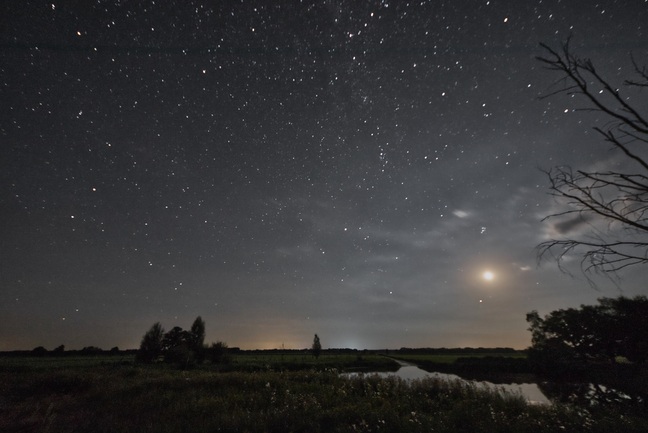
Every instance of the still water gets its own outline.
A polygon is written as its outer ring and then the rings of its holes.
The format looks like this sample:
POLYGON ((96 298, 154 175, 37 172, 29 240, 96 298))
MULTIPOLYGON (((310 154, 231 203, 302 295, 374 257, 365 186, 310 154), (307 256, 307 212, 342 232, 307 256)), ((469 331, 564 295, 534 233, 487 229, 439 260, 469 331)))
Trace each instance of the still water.
MULTIPOLYGON (((383 377, 394 376, 407 380, 411 380, 427 378, 436 378, 446 380, 469 382, 481 387, 500 390, 511 393, 521 395, 533 404, 551 404, 550 400, 546 397, 535 383, 513 384, 495 384, 485 381, 468 381, 456 375, 435 372, 431 373, 423 370, 414 365, 398 361, 401 366, 396 372, 389 372, 363 373, 366 374, 375 374, 383 377)), ((355 375, 358 373, 349 373, 349 375, 355 375)))

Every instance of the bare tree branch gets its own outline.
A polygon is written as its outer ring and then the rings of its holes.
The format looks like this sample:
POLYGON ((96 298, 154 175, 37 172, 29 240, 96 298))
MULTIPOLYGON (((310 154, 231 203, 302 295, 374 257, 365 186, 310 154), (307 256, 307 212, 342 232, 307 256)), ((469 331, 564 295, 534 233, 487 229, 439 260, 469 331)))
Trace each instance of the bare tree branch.
MULTIPOLYGON (((556 261, 561 270, 566 271, 564 263, 573 256, 581 256, 581 268, 584 273, 599 273, 615 275, 622 270, 632 266, 648 264, 648 162, 643 155, 648 154, 648 117, 629 103, 629 99, 625 96, 599 73, 591 60, 578 58, 571 50, 569 38, 558 51, 547 45, 541 44, 547 54, 536 58, 549 70, 559 72, 562 76, 554 85, 560 86, 543 97, 554 97, 560 94, 584 98, 588 105, 578 110, 593 111, 605 114, 610 120, 606 126, 593 128, 629 162, 637 163, 637 171, 629 173, 611 170, 601 171, 574 170, 570 167, 556 167, 545 172, 550 182, 550 194, 563 203, 564 209, 547 216, 543 221, 568 217, 573 218, 561 226, 572 228, 578 226, 579 230, 565 233, 565 239, 552 239, 539 244, 536 251, 538 259, 551 258, 556 261), (587 233, 582 232, 582 223, 586 223, 587 233)), ((624 81, 626 87, 648 87, 648 69, 640 65, 632 58, 635 72, 640 79, 624 81)))
POLYGON ((624 84, 628 86, 644 87, 648 87, 648 68, 645 66, 640 66, 636 61, 632 55, 631 58, 636 74, 640 77, 640 81, 628 80, 624 81, 624 84))

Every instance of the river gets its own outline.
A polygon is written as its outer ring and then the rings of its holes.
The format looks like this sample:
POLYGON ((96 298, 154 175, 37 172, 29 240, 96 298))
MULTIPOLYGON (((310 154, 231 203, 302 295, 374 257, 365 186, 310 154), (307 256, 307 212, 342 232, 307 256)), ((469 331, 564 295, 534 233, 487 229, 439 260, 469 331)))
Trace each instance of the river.
MULTIPOLYGON (((481 387, 500 390, 511 393, 521 395, 532 404, 551 404, 551 402, 542 392, 536 383, 510 384, 496 384, 485 381, 469 381, 456 375, 434 372, 431 373, 421 369, 415 365, 402 361, 394 359, 394 361, 399 363, 400 367, 396 372, 366 372, 362 374, 374 374, 385 377, 396 376, 406 380, 413 380, 427 378, 437 378, 445 380, 458 380, 475 384, 481 387)), ((348 373, 351 376, 359 373, 348 373)))

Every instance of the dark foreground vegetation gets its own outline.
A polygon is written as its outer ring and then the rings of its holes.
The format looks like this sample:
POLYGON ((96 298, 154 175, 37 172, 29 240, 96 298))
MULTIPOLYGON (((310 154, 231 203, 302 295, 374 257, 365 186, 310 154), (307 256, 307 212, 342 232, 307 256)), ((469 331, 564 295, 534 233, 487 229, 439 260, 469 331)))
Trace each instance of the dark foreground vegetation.
POLYGON ((643 432, 648 431, 648 420, 641 412, 609 410, 604 407, 591 408, 569 405, 530 405, 520 396, 503 394, 496 390, 489 391, 469 384, 430 379, 408 383, 395 377, 386 378, 370 375, 347 377, 339 374, 340 370, 331 367, 351 368, 386 365, 394 362, 378 354, 358 351, 323 351, 317 359, 307 351, 240 351, 232 356, 227 366, 207 362, 186 371, 165 363, 146 365, 135 363, 133 354, 33 357, 0 357, 0 432, 373 432, 643 432))

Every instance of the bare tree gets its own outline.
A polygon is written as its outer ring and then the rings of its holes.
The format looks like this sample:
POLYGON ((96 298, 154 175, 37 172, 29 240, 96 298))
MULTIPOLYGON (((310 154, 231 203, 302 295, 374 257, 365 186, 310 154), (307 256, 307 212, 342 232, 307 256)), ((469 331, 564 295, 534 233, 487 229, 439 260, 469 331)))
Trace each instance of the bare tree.
MULTIPOLYGON (((584 273, 600 273, 610 276, 627 267, 648 263, 648 140, 648 116, 630 103, 630 99, 599 73, 590 59, 579 57, 572 52, 568 40, 558 51, 542 43, 546 55, 537 58, 547 69, 558 72, 562 77, 556 83, 557 89, 544 97, 560 94, 583 99, 586 104, 582 110, 598 112, 606 118, 605 126, 593 128, 617 153, 623 160, 622 164, 607 169, 577 170, 567 167, 556 167, 546 172, 549 179, 551 193, 564 205, 563 209, 548 216, 543 220, 561 217, 570 219, 562 223, 566 226, 590 225, 585 233, 562 239, 553 239, 543 242, 537 246, 539 260, 548 256, 556 260, 560 268, 564 270, 563 261, 573 253, 581 257, 581 267, 584 273)), ((632 59, 637 78, 623 81, 623 89, 627 92, 648 87, 648 70, 632 59)))

